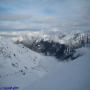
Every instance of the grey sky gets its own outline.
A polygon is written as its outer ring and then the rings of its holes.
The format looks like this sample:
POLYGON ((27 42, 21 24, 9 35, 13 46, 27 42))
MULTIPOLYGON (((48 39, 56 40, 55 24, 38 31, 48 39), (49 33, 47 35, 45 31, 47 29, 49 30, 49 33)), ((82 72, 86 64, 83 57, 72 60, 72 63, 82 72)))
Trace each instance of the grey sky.
POLYGON ((0 30, 7 30, 11 29, 11 30, 15 29, 17 30, 22 29, 26 30, 37 29, 50 29, 54 28, 59 29, 66 29, 68 26, 70 29, 70 26, 75 28, 77 26, 83 26, 83 24, 89 26, 90 16, 90 10, 89 12, 90 6, 90 1, 88 0, 0 0, 0 30))

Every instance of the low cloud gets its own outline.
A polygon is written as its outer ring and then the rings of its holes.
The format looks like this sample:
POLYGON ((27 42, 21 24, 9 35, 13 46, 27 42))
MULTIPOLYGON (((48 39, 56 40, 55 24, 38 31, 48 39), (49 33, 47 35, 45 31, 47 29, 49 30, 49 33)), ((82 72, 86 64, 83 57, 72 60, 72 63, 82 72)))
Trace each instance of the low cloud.
POLYGON ((57 23, 58 18, 53 16, 38 16, 24 15, 18 15, 14 16, 1 16, 0 19, 1 20, 0 25, 0 29, 39 29, 48 28, 52 26, 57 24, 58 22, 57 23))
POLYGON ((8 16, 4 15, 0 15, 0 20, 4 20, 2 21, 6 20, 13 21, 14 20, 18 20, 29 19, 33 16, 29 15, 6 15, 8 16))

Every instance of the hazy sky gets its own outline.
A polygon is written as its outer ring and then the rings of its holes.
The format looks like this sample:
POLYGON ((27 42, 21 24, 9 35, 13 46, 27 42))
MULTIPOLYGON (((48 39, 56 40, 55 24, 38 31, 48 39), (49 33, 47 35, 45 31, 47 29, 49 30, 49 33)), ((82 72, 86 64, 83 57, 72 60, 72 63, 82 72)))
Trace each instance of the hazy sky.
POLYGON ((78 30, 79 26, 84 26, 82 25, 90 26, 90 22, 89 24, 90 18, 90 0, 0 0, 0 30, 18 30, 23 29, 23 30, 40 29, 50 29, 54 28, 58 29, 71 28, 69 27, 75 28, 76 26, 78 30))

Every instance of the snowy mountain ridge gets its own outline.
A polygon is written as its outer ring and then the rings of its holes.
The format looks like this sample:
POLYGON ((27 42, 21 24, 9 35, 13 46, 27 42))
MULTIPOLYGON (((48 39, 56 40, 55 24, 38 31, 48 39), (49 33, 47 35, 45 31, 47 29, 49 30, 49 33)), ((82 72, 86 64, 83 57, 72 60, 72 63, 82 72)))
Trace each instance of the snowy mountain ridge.
POLYGON ((26 33, 28 32, 25 32, 21 33, 23 32, 16 33, 14 32, 10 34, 11 33, 2 33, 0 34, 2 38, 3 37, 11 38, 13 42, 17 44, 21 44, 30 49, 37 52, 42 53, 45 55, 51 56, 55 56, 57 58, 65 59, 72 58, 70 59, 75 59, 80 56, 83 56, 80 54, 76 55, 76 50, 79 48, 86 47, 90 47, 90 33, 88 32, 83 32, 73 33, 71 32, 70 34, 62 33, 58 31, 54 31, 50 32, 30 32, 26 33), (75 55, 77 56, 74 56, 75 55))
POLYGON ((85 32, 77 33, 73 33, 72 35, 72 33, 68 35, 69 34, 62 34, 61 32, 56 34, 55 33, 57 32, 49 32, 51 33, 47 32, 48 33, 44 32, 46 33, 42 32, 32 32, 34 33, 23 34, 19 37, 13 40, 15 40, 15 43, 20 44, 22 44, 27 47, 30 48, 30 49, 40 53, 44 53, 46 55, 54 56, 58 58, 64 59, 68 59, 69 58, 74 59, 79 56, 81 56, 81 54, 80 54, 76 56, 73 55, 76 53, 76 49, 84 47, 90 47, 90 33, 85 32))

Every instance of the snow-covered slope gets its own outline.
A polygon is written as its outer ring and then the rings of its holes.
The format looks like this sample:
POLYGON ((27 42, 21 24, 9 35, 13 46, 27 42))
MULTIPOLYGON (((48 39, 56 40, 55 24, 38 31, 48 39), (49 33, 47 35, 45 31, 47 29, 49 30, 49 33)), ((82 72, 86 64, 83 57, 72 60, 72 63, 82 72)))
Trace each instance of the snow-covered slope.
MULTIPOLYGON (((63 81, 63 84, 61 84, 62 87, 64 83, 63 79, 66 78, 67 74, 63 77, 63 74, 66 74, 70 73, 70 75, 71 76, 73 75, 72 79, 73 78, 75 77, 75 74, 73 71, 74 70, 78 70, 80 64, 80 70, 82 70, 82 68, 86 68, 81 72, 81 74, 77 71, 75 72, 77 73, 79 73, 82 77, 83 78, 88 78, 89 76, 90 75, 89 70, 90 60, 85 58, 90 58, 89 54, 90 54, 89 50, 90 48, 90 34, 85 32, 71 34, 61 33, 61 32, 57 34, 56 32, 50 32, 46 33, 42 32, 22 32, 18 33, 1 33, 0 36, 0 87, 9 87, 14 86, 19 87, 20 90, 36 90, 33 83, 37 82, 36 83, 35 86, 37 87, 38 80, 42 79, 41 80, 43 81, 38 81, 43 84, 41 86, 45 85, 44 84, 45 79, 48 80, 47 79, 49 75, 49 81, 50 79, 52 83, 56 79, 51 80, 50 76, 53 78, 54 76, 57 80, 57 74, 61 75, 61 82, 59 81, 60 84, 63 81), (58 55, 62 55, 59 53, 63 53, 62 57, 69 56, 68 60, 70 60, 69 62, 58 62, 58 61, 54 56, 58 54, 58 55), (46 52, 37 51, 43 49, 45 49, 47 53, 44 55, 42 54, 46 52), (47 42, 49 46, 50 44, 50 47, 46 49, 46 44, 47 42), (70 58, 74 58, 76 60, 72 61, 71 62, 70 58), (57 71, 58 71, 56 75, 56 71, 54 74, 54 70, 57 71), (63 44, 65 48, 63 50, 63 44), (73 72, 74 74, 71 73, 70 72, 70 71, 73 72), (51 51, 54 49, 55 49, 53 52, 51 51), (82 76, 83 73, 85 77, 82 76), (73 64, 74 66, 74 68, 75 69, 73 69, 73 64), (31 85, 32 85, 32 87, 28 86, 31 85), (52 74, 54 75, 51 76, 51 73, 52 74), (42 40, 43 44, 41 42, 42 40), (35 47, 32 46, 34 45, 35 47), (65 72, 67 73, 62 73, 65 72), (85 62, 85 66, 84 64, 85 62), (59 71, 60 69, 60 73, 59 71), (45 78, 44 80, 44 76, 45 78), (71 55, 73 56, 70 56, 71 55), (80 56, 82 57, 79 57, 80 56), (88 74, 88 77, 87 76, 88 74), (33 89, 30 89, 31 88, 33 89), (45 76, 46 75, 46 77, 45 76)), ((45 90, 43 87, 38 87, 38 90, 45 90)), ((87 84, 89 84, 90 82, 90 80, 87 81, 87 79, 86 80, 87 84)), ((62 60, 63 58, 59 58, 59 60, 62 60)), ((87 86, 89 89, 86 90, 88 90, 90 89, 90 87, 88 86, 87 86)), ((64 61, 68 59, 64 58, 64 60, 64 61)), ((47 90, 49 90, 48 86, 46 83, 48 89, 47 90)), ((74 84, 73 87, 71 88, 75 88, 74 84)), ((79 87, 82 88, 82 85, 79 87)), ((56 90, 60 90, 60 86, 59 88, 59 89, 56 90)), ((63 87, 61 89, 64 90, 63 87)), ((53 87, 55 87, 54 84, 53 87)), ((69 76, 69 74, 68 76, 67 79, 69 76)), ((77 77, 79 78, 78 75, 77 77)), ((66 86, 67 82, 65 85, 66 86)), ((76 89, 79 90, 81 89, 76 89)), ((70 90, 70 88, 68 89, 70 90)))
POLYGON ((20 88, 22 90, 22 88, 26 86, 32 82, 38 79, 39 78, 40 78, 44 75, 46 74, 49 69, 50 68, 53 66, 49 65, 48 69, 47 66, 52 58, 48 57, 48 59, 48 63, 47 61, 45 61, 47 58, 47 57, 45 57, 41 55, 39 55, 39 54, 32 51, 28 48, 20 44, 18 45, 14 43, 13 42, 10 38, 8 38, 4 37, 6 38, 1 38, 0 41, 0 87, 5 87, 16 86, 20 88))

